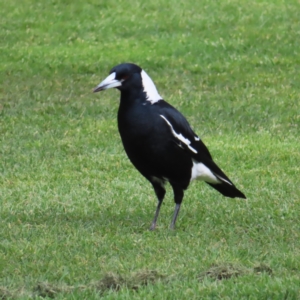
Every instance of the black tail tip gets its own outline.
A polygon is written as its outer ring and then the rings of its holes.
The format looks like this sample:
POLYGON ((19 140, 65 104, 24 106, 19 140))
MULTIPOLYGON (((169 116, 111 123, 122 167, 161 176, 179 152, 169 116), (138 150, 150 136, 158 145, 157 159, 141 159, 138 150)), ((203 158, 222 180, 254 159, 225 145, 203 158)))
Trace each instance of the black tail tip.
POLYGON ((236 196, 234 197, 245 199, 247 199, 245 195, 245 194, 238 190, 237 189, 238 192, 236 196))
POLYGON ((225 184, 227 183, 219 184, 214 184, 206 182, 208 184, 212 187, 218 191, 223 195, 227 197, 234 198, 241 198, 246 199, 246 196, 238 189, 233 185, 225 184))

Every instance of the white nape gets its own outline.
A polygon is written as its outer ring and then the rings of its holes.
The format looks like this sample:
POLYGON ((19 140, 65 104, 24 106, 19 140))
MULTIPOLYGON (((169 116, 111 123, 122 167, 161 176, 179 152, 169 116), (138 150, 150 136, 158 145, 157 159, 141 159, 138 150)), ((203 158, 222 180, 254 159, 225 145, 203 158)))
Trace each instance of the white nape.
POLYGON ((143 69, 141 73, 143 88, 144 86, 144 91, 146 94, 147 99, 146 100, 151 102, 152 105, 160 100, 162 100, 162 98, 159 94, 152 80, 144 70, 143 69))
POLYGON ((180 133, 179 134, 177 133, 176 132, 170 122, 162 115, 159 115, 163 118, 170 128, 173 135, 173 136, 179 140, 187 146, 192 152, 197 154, 198 153, 194 148, 190 146, 191 142, 190 140, 186 138, 180 133))

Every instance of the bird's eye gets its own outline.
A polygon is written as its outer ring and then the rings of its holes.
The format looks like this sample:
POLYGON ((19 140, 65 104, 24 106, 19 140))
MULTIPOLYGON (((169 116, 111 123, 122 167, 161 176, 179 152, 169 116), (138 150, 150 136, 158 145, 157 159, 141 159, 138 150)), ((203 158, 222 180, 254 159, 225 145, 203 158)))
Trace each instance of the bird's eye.
POLYGON ((127 80, 129 77, 129 75, 123 75, 121 79, 123 81, 127 80))

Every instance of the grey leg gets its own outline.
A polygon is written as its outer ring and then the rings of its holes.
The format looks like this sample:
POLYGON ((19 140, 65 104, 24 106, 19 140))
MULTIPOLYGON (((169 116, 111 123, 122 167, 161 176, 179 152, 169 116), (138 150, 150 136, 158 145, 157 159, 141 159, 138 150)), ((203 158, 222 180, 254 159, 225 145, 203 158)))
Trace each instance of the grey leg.
POLYGON ((153 221, 151 225, 150 230, 154 230, 156 228, 156 224, 160 210, 161 205, 163 201, 161 200, 162 201, 158 201, 158 203, 155 214, 153 221))
POLYGON ((172 221, 170 227, 170 229, 175 229, 175 226, 176 222, 180 209, 181 204, 183 199, 184 193, 183 189, 176 187, 175 188, 173 184, 172 186, 174 193, 174 200, 176 204, 172 221))
POLYGON ((158 199, 158 203, 155 214, 153 221, 151 225, 150 230, 154 230, 156 227, 156 225, 160 210, 161 206, 162 203, 166 192, 164 188, 164 187, 159 184, 155 183, 152 183, 153 186, 157 197, 158 199))
POLYGON ((173 229, 171 230, 175 229, 175 225, 177 218, 180 208, 181 204, 176 204, 173 217, 170 227, 170 229, 173 229))

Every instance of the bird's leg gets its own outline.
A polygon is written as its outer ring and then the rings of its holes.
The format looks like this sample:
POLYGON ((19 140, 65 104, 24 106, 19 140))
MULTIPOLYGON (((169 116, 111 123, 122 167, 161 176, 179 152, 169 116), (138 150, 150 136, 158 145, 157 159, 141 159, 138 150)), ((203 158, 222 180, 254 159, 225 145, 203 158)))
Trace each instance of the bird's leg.
POLYGON ((170 229, 173 229, 171 230, 175 229, 175 225, 178 214, 179 213, 181 204, 177 204, 176 202, 176 204, 173 217, 170 227, 170 229))
POLYGON ((162 203, 166 192, 164 187, 156 182, 151 184, 153 185, 157 198, 158 198, 158 202, 154 218, 150 228, 150 230, 154 230, 156 226, 156 224, 159 214, 161 206, 162 203))
POLYGON ((184 193, 183 189, 175 187, 172 185, 174 193, 174 200, 176 204, 174 212, 172 221, 170 227, 171 230, 175 229, 175 226, 176 222, 180 209, 181 203, 183 199, 184 193))
POLYGON ((150 230, 154 230, 156 228, 156 224, 160 209, 161 205, 163 201, 159 201, 158 199, 158 204, 156 210, 154 218, 150 228, 150 230))

